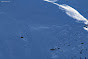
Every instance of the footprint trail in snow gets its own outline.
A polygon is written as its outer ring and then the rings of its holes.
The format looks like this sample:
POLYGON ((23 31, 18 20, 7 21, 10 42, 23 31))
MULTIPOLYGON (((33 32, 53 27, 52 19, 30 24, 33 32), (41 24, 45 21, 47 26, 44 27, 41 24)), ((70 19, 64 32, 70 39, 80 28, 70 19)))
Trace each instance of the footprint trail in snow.
POLYGON ((65 4, 59 5, 61 4, 56 3, 57 0, 43 0, 46 1, 58 6, 59 8, 60 9, 64 11, 65 11, 66 14, 74 19, 77 19, 75 20, 80 21, 84 23, 85 24, 87 25, 84 27, 83 28, 88 31, 88 20, 79 13, 78 11, 71 7, 65 4))

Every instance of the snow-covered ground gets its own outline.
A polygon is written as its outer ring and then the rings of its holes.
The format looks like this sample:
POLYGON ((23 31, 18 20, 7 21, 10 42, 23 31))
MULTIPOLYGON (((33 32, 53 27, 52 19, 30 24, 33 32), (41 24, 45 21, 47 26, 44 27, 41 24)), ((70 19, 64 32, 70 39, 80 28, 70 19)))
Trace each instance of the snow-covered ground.
POLYGON ((88 2, 87 0, 83 1, 83 0, 78 1, 76 0, 61 0, 57 1, 51 0, 49 0, 54 2, 49 2, 41 0, 34 0, 36 1, 30 0, 32 1, 28 0, 24 1, 25 0, 8 0, 11 2, 0 2, 0 59, 87 59, 88 53, 88 32, 83 29, 83 25, 84 26, 86 21, 77 21, 78 19, 80 20, 84 20, 88 19, 88 8, 86 8, 88 4, 87 2, 88 2), (74 17, 71 18, 71 15, 69 18, 68 14, 65 13, 67 12, 64 8, 62 12, 62 9, 59 9, 57 5, 51 3, 56 3, 61 5, 59 6, 68 6, 70 9, 70 7, 74 8, 78 12, 77 15, 81 15, 79 18, 79 16, 74 19, 74 17), (82 18, 82 19, 80 18, 81 16, 82 18), (62 5, 65 4, 67 5, 62 5))

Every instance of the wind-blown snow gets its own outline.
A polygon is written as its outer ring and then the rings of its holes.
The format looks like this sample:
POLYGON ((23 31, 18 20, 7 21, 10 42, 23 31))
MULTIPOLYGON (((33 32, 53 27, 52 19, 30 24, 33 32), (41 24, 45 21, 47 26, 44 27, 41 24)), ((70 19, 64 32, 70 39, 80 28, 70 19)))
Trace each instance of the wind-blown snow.
MULTIPOLYGON (((85 24, 88 24, 88 20, 79 13, 78 11, 71 7, 65 4, 59 5, 61 4, 55 3, 57 0, 43 0, 51 3, 52 3, 60 7, 59 8, 59 9, 64 10, 66 14, 74 19, 78 20, 76 21, 81 21, 85 24)), ((84 29, 88 31, 88 28, 84 28, 83 26, 84 29)))
POLYGON ((43 1, 52 2, 56 2, 58 0, 45 0, 43 1))

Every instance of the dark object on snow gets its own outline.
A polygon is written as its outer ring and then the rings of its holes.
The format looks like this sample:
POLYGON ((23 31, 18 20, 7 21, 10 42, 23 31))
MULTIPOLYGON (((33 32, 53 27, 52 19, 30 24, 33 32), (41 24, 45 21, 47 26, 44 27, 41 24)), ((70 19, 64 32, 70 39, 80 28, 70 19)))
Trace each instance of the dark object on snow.
POLYGON ((83 44, 85 43, 80 43, 83 44))
POLYGON ((81 49, 80 54, 82 54, 82 50, 81 49))
POLYGON ((60 49, 59 47, 58 49, 60 49))
POLYGON ((25 37, 20 37, 23 38, 25 37))
POLYGON ((84 58, 86 59, 86 57, 84 58))
POLYGON ((88 24, 84 26, 84 27, 88 28, 88 24))
POLYGON ((51 50, 55 50, 57 48, 51 48, 53 49, 49 49, 51 50))

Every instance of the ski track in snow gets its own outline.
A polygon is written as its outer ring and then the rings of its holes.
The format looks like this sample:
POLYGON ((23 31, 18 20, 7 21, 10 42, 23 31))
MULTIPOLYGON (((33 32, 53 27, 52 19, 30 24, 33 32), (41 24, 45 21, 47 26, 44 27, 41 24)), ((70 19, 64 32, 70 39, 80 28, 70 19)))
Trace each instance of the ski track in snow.
MULTIPOLYGON (((56 3, 57 0, 43 0, 49 2, 60 7, 58 8, 64 11, 65 11, 66 14, 74 19, 78 20, 76 21, 81 21, 85 24, 87 25, 88 24, 88 20, 79 13, 78 11, 71 7, 65 4, 59 5, 61 4, 56 3)), ((88 31, 88 27, 86 28, 87 27, 83 27, 84 29, 88 31)))

